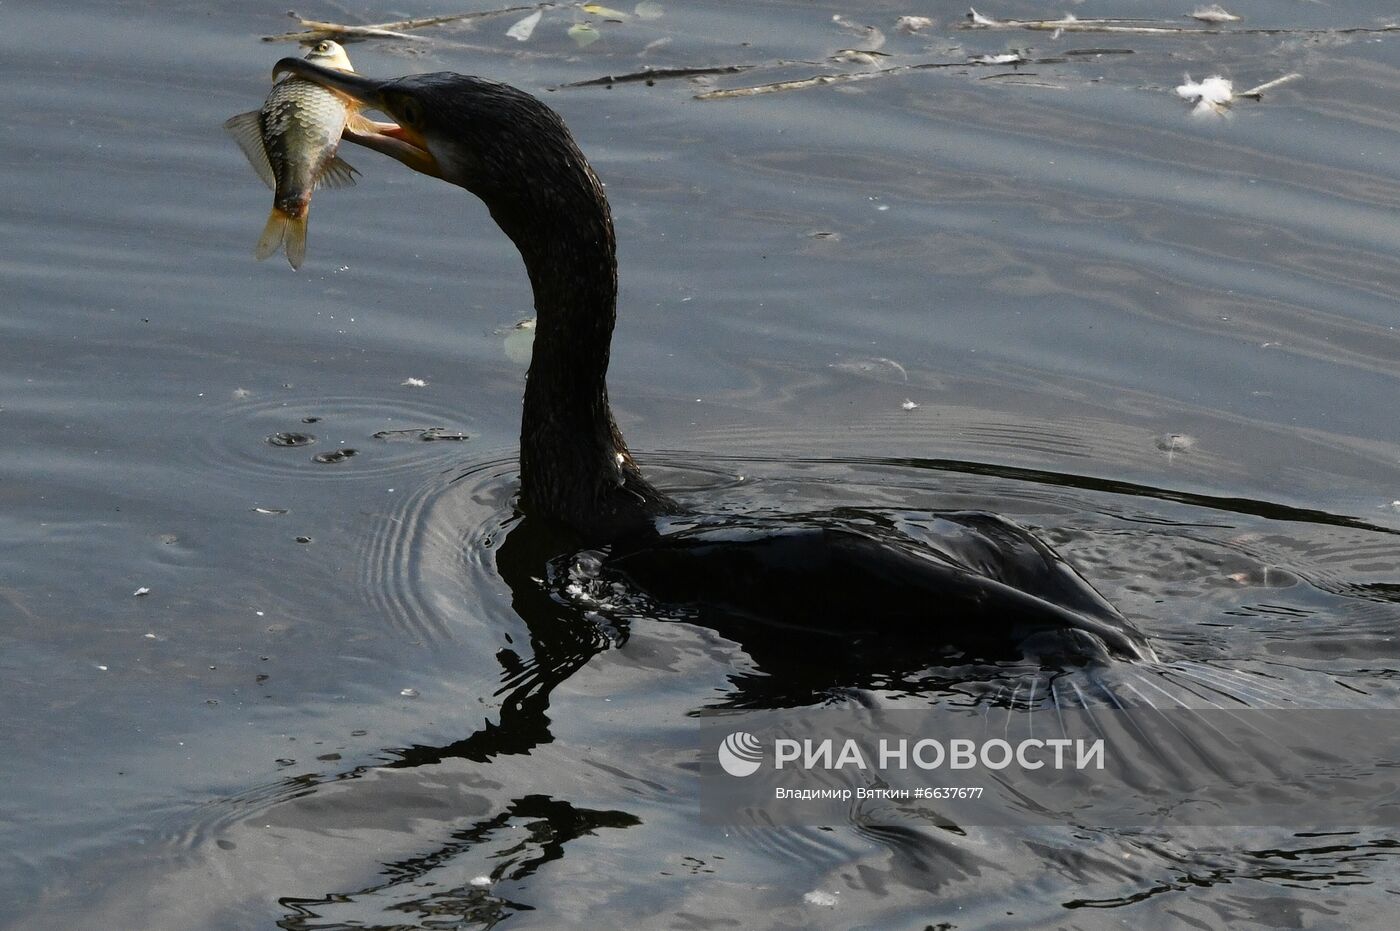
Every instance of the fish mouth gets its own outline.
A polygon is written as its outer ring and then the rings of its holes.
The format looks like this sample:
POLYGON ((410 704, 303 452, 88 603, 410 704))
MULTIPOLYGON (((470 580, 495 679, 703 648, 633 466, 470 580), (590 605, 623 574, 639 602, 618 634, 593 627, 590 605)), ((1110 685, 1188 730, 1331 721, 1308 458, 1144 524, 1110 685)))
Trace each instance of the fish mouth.
POLYGON ((394 112, 387 102, 386 87, 394 82, 370 78, 354 73, 319 66, 304 59, 287 57, 277 62, 273 72, 274 80, 285 72, 317 84, 346 98, 353 104, 342 138, 390 156, 416 171, 437 178, 442 177, 438 164, 421 133, 399 123, 383 123, 367 119, 356 111, 360 109, 377 110, 392 116, 394 112))

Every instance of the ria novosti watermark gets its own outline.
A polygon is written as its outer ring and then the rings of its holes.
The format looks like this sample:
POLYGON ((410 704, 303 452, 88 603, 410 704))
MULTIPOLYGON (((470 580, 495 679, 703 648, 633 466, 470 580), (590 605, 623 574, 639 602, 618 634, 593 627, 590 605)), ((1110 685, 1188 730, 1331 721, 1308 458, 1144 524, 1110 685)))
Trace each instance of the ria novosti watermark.
POLYGON ((727 714, 708 719, 700 734, 702 815, 712 821, 815 824, 856 817, 866 821, 1001 825, 1068 822, 1103 826, 1220 825, 1400 825, 1400 710, 1053 709, 1029 712, 1021 708, 906 710, 791 710, 727 714))

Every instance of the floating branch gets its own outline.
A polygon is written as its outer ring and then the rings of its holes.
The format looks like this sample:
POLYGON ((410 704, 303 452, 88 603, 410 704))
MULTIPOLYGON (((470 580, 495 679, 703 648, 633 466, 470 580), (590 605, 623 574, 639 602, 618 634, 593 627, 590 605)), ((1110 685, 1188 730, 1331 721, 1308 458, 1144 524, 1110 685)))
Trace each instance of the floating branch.
POLYGON ((353 25, 305 19, 294 12, 288 14, 304 28, 300 31, 262 37, 264 42, 310 42, 328 39, 351 41, 375 38, 390 38, 425 42, 424 37, 408 34, 405 30, 416 30, 465 21, 534 10, 541 10, 552 7, 554 3, 539 3, 532 5, 436 16, 365 25, 353 25))
POLYGON ((1264 92, 1301 77, 1299 73, 1293 72, 1267 82, 1235 95, 1239 97, 1249 98, 1257 101, 1261 99, 1264 92))
POLYGON ((675 79, 709 75, 738 74, 760 66, 747 64, 730 66, 702 67, 649 68, 636 72, 619 75, 606 75, 601 77, 560 85, 564 87, 608 86, 618 84, 669 79, 675 79))
MULTIPOLYGON (((847 72, 816 75, 806 78, 745 87, 714 90, 695 95, 695 100, 715 100, 748 97, 836 84, 850 83, 928 70, 958 68, 969 69, 1000 66, 1002 62, 972 60, 953 62, 931 62, 889 67, 860 72, 847 72)), ((1036 59, 1021 59, 1018 64, 1051 64, 1065 62, 1064 58, 1052 57, 1036 59)))
POLYGON ((1110 18, 1079 19, 1069 14, 1055 20, 999 20, 970 9, 962 29, 988 29, 1063 32, 1109 33, 1145 35, 1178 35, 1201 36, 1234 35, 1329 35, 1400 33, 1400 23, 1391 23, 1377 26, 1322 28, 1230 28, 1180 26, 1172 23, 1147 20, 1110 18))

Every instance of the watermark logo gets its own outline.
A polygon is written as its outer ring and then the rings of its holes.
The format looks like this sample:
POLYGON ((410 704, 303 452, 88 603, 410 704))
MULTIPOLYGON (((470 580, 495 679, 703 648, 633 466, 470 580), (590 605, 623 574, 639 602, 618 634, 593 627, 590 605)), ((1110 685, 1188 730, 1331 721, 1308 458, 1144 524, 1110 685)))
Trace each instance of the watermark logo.
POLYGON ((737 777, 745 777, 753 774, 760 768, 762 757, 762 743, 750 733, 740 731, 732 733, 721 742, 717 752, 718 761, 727 774, 737 777))

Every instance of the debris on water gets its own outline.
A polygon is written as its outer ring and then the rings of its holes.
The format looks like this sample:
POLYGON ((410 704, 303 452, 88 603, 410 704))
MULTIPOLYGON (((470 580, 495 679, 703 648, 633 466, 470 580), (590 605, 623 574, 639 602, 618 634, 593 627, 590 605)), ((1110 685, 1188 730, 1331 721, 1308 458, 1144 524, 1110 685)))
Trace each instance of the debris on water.
POLYGON ((410 698, 410 699, 419 697, 419 692, 416 688, 402 688, 399 693, 401 697, 410 698))
POLYGON ((968 60, 972 63, 997 65, 1004 64, 1022 63, 1028 60, 1020 51, 1014 51, 1009 53, 997 54, 989 54, 970 56, 968 60))
POLYGON ((414 387, 425 387, 429 384, 426 380, 414 377, 409 377, 400 383, 401 386, 414 387))
POLYGON ((641 0, 634 8, 634 13, 639 19, 646 20, 652 20, 659 19, 664 13, 664 9, 662 5, 654 0, 641 0))
POLYGON ((358 450, 351 448, 343 448, 319 454, 312 457, 312 461, 324 464, 334 464, 343 462, 356 455, 358 450))
POLYGON ((543 10, 538 10, 518 21, 507 30, 506 36, 522 42, 528 41, 543 15, 543 10))
POLYGON ((1397 499, 1390 502, 1388 506, 1390 510, 1400 513, 1400 499, 1397 499))
POLYGON ((1169 462, 1177 452, 1189 452, 1196 444, 1196 439, 1188 435, 1177 433, 1167 433, 1156 438, 1155 443, 1156 448, 1167 453, 1169 462))
POLYGON ((108 671, 109 667, 106 665, 101 664, 97 664, 95 668, 101 671, 108 671))
POLYGON ((251 509, 254 513, 272 516, 281 516, 289 513, 289 509, 283 508, 272 508, 256 506, 251 509))
POLYGON ((906 398, 901 404, 901 408, 905 411, 912 411, 918 408, 920 405, 910 399, 906 398))
POLYGON ((493 885, 490 876, 480 875, 470 879, 470 885, 480 888, 487 887, 493 885))
POLYGON ((244 399, 249 397, 253 394, 250 390, 242 388, 236 388, 232 393, 232 398, 236 400, 244 399))
POLYGON ((880 59, 889 57, 888 53, 855 49, 840 49, 831 56, 832 61, 857 64, 876 65, 880 63, 880 59))
POLYGON ((352 25, 306 19, 293 12, 287 14, 299 23, 303 30, 263 37, 264 42, 289 42, 310 43, 322 39, 351 40, 375 38, 388 38, 417 41, 425 41, 424 37, 407 34, 407 30, 415 30, 458 23, 471 20, 522 12, 553 5, 546 3, 519 5, 491 10, 442 15, 363 25, 352 25))
MULTIPOLYGON (((755 65, 731 65, 729 66, 661 68, 644 68, 639 71, 616 75, 608 75, 565 84, 560 86, 569 87, 609 86, 616 84, 639 82, 652 82, 665 79, 692 78, 703 76, 740 73, 752 69, 755 65)), ((535 322, 531 319, 516 326, 527 324, 532 327, 535 322)))
POLYGON ((841 237, 839 233, 833 231, 821 230, 816 230, 808 233, 809 238, 826 241, 840 241, 841 237))
POLYGON ((621 11, 606 7, 596 3, 586 3, 581 8, 583 11, 592 15, 601 17, 606 20, 622 22, 629 18, 629 14, 621 11))
POLYGON ((807 893, 803 896, 804 903, 814 906, 826 908, 834 908, 839 902, 837 895, 819 890, 814 890, 807 893))
POLYGON ((159 640, 163 640, 166 639, 157 635, 153 632, 148 632, 142 636, 146 639, 159 640))
POLYGON ((373 434, 373 438, 386 441, 407 440, 416 440, 425 442, 444 441, 465 441, 471 438, 468 433, 457 431, 450 431, 442 427, 435 427, 421 428, 415 427, 399 429, 379 431, 373 434))
POLYGON ((150 587, 141 586, 133 592, 133 597, 140 597, 148 595, 151 591, 150 587))
POLYGON ((301 422, 305 424, 313 424, 320 421, 322 418, 318 416, 309 416, 302 418, 301 422))
POLYGON ((1234 101, 1233 83, 1220 75, 1211 75, 1199 83, 1194 82, 1188 74, 1183 84, 1175 88, 1176 95, 1194 104, 1193 115, 1223 115, 1234 101))
POLYGON ((277 766, 285 768, 294 765, 296 761, 290 758, 278 758, 274 761, 277 766))
POLYGON ((1186 82, 1175 89, 1179 97, 1196 103, 1192 115, 1223 115, 1237 99, 1246 98, 1257 101, 1262 99, 1263 93, 1298 78, 1300 74, 1293 72, 1271 80, 1241 92, 1235 92, 1231 81, 1219 75, 1213 75, 1198 83, 1193 81, 1189 75, 1185 77, 1186 82))
POLYGON ((296 536, 295 541, 299 544, 309 544, 313 542, 313 538, 309 536, 296 536))
POLYGON ((898 18, 895 25, 897 31, 908 34, 915 34, 934 25, 934 19, 922 16, 906 15, 898 18))
POLYGON ((1236 97, 1249 98, 1257 101, 1261 99, 1264 92, 1301 77, 1299 73, 1293 72, 1251 88, 1236 95, 1236 97))
POLYGON ((266 437, 266 442, 271 446, 289 448, 302 447, 314 444, 316 440, 315 435, 293 432, 277 432, 266 437))
POLYGON ((881 30, 876 27, 859 23, 849 19, 839 14, 832 15, 832 22, 847 33, 864 39, 867 51, 879 50, 886 42, 886 38, 881 30))
POLYGON ((576 44, 580 48, 586 48, 602 38, 600 32, 590 23, 584 23, 575 23, 568 28, 567 34, 576 44))
POLYGON ((1218 4, 1197 7, 1189 16, 1199 21, 1209 23, 1242 22, 1242 17, 1228 11, 1218 4))

